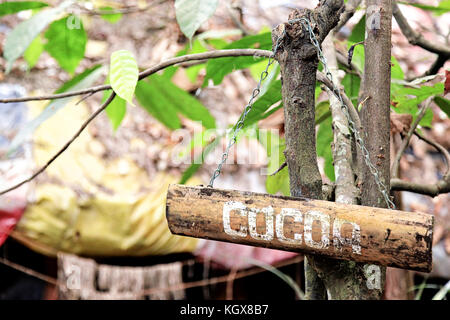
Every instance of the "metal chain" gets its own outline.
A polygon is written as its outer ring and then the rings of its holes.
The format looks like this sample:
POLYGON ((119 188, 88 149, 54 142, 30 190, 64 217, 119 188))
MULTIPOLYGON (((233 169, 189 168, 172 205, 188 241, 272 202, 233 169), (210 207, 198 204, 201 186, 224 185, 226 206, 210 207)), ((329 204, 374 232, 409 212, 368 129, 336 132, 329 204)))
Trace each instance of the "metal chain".
POLYGON ((397 209, 390 197, 388 189, 384 182, 381 180, 379 172, 375 165, 370 161, 370 154, 364 143, 364 141, 349 114, 348 108, 344 102, 340 91, 334 83, 333 76, 328 67, 326 59, 323 54, 322 50, 318 41, 308 20, 304 18, 300 18, 298 19, 289 20, 288 23, 301 22, 304 27, 309 31, 309 37, 311 42, 317 50, 318 59, 322 62, 326 76, 331 82, 333 86, 333 92, 338 98, 345 116, 346 116, 349 126, 355 137, 356 142, 362 152, 364 160, 371 173, 374 177, 378 188, 384 199, 389 209, 397 209))
MULTIPOLYGON (((344 102, 339 89, 336 86, 332 74, 329 69, 321 48, 308 19, 304 18, 295 19, 289 20, 288 23, 301 22, 304 27, 308 30, 310 41, 317 50, 318 59, 322 62, 326 76, 331 82, 333 86, 333 92, 339 100, 342 109, 347 119, 349 126, 355 137, 356 142, 362 152, 364 160, 370 171, 374 177, 378 188, 384 199, 387 205, 391 209, 397 208, 390 198, 388 189, 380 177, 379 171, 370 159, 370 154, 364 143, 364 141, 356 127, 356 125, 349 115, 348 109, 344 102)), ((242 129, 245 120, 252 107, 253 101, 260 92, 260 88, 262 81, 268 76, 268 69, 273 62, 281 41, 285 37, 285 32, 277 39, 273 52, 269 58, 269 61, 265 69, 262 73, 259 81, 256 87, 253 91, 252 95, 233 131, 233 135, 225 151, 222 155, 221 161, 212 176, 208 187, 213 187, 214 180, 219 176, 223 165, 227 160, 230 148, 236 143, 238 132, 242 129)))
POLYGON ((228 157, 231 147, 235 144, 237 140, 237 136, 239 132, 244 126, 244 122, 248 114, 251 110, 253 105, 254 99, 259 95, 262 82, 267 78, 268 74, 268 70, 271 65, 275 62, 275 56, 277 52, 282 39, 284 38, 284 32, 277 40, 274 47, 273 51, 269 58, 268 63, 265 69, 261 74, 257 85, 253 91, 250 99, 234 128, 232 138, 230 139, 225 151, 222 155, 221 160, 211 177, 208 187, 212 188, 215 180, 221 173, 222 167, 225 163, 228 157))

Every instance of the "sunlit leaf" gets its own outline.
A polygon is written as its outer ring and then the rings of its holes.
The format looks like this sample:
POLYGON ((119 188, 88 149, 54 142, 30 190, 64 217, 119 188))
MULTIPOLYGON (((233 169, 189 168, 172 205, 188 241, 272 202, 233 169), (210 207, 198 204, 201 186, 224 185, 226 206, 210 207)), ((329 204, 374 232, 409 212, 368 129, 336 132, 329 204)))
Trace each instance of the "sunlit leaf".
POLYGON ((120 50, 112 53, 110 60, 110 72, 109 76, 112 88, 117 95, 128 102, 133 105, 132 99, 134 94, 135 89, 137 84, 139 72, 138 68, 137 63, 132 53, 126 50, 120 50))
POLYGON ((218 4, 218 0, 175 0, 175 8, 176 18, 182 32, 190 39, 201 25, 209 19, 214 13, 216 9, 218 4))
POLYGON ((32 42, 25 52, 24 54, 24 58, 27 62, 30 69, 33 68, 39 59, 44 49, 44 45, 43 44, 40 36, 38 35, 32 42))

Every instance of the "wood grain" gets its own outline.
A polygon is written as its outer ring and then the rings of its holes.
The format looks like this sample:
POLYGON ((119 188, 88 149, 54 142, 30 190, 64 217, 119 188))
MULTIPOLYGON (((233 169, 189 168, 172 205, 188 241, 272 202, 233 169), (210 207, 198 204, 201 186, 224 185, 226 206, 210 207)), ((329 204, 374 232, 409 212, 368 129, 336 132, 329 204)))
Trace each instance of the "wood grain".
POLYGON ((432 266, 432 243, 434 216, 427 214, 353 205, 346 205, 325 201, 248 192, 224 190, 205 187, 191 187, 180 185, 170 185, 168 189, 166 215, 170 230, 174 234, 236 243, 325 256, 332 258, 362 262, 413 270, 429 272, 432 266))

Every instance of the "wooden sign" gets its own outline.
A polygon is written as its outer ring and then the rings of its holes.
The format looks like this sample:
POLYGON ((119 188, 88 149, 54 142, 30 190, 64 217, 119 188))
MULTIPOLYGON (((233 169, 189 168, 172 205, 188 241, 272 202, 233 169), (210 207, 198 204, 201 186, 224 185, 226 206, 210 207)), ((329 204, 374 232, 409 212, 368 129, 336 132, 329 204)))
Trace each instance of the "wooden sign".
POLYGON ((327 201, 314 200, 257 193, 225 190, 205 187, 191 187, 180 185, 170 185, 168 189, 166 215, 169 227, 173 234, 224 241, 255 246, 327 256, 332 258, 356 261, 413 270, 429 272, 432 266, 432 241, 434 217, 428 214, 412 212, 396 211, 378 208, 353 205, 345 205, 327 201))

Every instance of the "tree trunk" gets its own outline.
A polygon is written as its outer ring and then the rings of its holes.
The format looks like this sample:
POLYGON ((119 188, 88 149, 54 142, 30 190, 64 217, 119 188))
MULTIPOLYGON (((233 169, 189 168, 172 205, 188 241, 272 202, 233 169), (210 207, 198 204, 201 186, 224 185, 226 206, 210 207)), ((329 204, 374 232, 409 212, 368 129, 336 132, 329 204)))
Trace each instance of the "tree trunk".
MULTIPOLYGON (((389 117, 390 109, 391 50, 392 5, 391 0, 367 0, 366 19, 365 62, 363 95, 363 99, 369 97, 361 111, 362 124, 364 129, 363 135, 364 143, 370 154, 370 160, 376 167, 379 173, 379 178, 389 190, 390 174, 390 121, 389 117)), ((364 166, 361 189, 361 199, 362 205, 378 207, 388 207, 378 187, 374 176, 366 165, 364 166)), ((370 266, 376 272, 373 276, 379 278, 374 280, 377 285, 373 287, 373 298, 381 299, 384 287, 386 267, 370 266)))
MULTIPOLYGON (((322 199, 322 181, 317 162, 315 127, 315 102, 314 95, 318 62, 316 49, 312 44, 307 31, 300 22, 281 24, 273 33, 274 44, 279 37, 284 36, 282 47, 276 57, 280 65, 282 80, 282 92, 284 108, 286 146, 285 153, 286 161, 288 165, 291 195, 317 199, 322 199)), ((338 23, 343 7, 343 0, 322 0, 314 11, 306 9, 293 11, 288 18, 291 19, 307 18, 309 21, 320 44, 330 31, 338 23)), ((307 299, 325 299, 325 292, 323 283, 309 263, 314 263, 315 256, 306 256, 305 263, 305 282, 307 299)))

